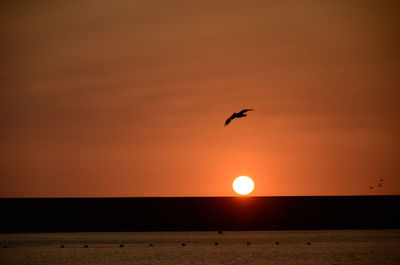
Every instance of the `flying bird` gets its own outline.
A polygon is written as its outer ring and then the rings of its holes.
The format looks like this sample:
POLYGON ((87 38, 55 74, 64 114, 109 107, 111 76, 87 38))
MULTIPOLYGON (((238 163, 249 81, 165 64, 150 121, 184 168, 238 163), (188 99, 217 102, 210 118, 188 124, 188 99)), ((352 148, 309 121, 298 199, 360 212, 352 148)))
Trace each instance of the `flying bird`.
POLYGON ((244 109, 242 110, 238 113, 233 113, 225 122, 225 126, 227 126, 233 119, 237 118, 246 117, 247 115, 243 113, 245 113, 249 111, 253 111, 253 109, 244 109))

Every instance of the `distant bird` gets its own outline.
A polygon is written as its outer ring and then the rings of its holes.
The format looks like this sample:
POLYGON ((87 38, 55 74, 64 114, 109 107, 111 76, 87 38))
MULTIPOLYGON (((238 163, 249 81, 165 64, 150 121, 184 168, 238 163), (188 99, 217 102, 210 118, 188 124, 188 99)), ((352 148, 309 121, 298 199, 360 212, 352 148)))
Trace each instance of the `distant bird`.
POLYGON ((225 125, 226 127, 234 118, 238 118, 245 117, 248 115, 244 114, 245 113, 249 111, 253 111, 253 109, 244 109, 242 110, 238 113, 234 113, 226 120, 225 125))
POLYGON ((379 182, 378 187, 382 187, 384 182, 383 183, 383 179, 380 179, 379 182))

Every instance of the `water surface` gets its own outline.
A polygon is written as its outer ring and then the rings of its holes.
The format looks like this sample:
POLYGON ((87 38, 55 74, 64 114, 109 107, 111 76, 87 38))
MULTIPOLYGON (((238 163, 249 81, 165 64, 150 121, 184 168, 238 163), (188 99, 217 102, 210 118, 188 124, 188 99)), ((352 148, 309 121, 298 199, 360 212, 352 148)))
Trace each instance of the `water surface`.
POLYGON ((221 234, 214 232, 135 232, 107 233, 48 233, 26 234, 0 234, 0 264, 141 264, 330 264, 391 264, 396 265, 400 264, 400 230, 319 230, 317 231, 265 231, 237 232, 225 231, 221 234))

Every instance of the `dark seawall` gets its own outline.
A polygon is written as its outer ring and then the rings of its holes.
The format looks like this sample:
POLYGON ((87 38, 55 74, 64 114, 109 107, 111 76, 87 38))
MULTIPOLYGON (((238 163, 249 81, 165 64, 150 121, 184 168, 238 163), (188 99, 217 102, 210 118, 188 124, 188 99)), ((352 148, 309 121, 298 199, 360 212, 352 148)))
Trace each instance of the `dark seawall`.
POLYGON ((179 231, 202 230, 275 230, 298 229, 379 229, 400 228, 400 196, 322 196, 320 197, 163 197, 139 198, 60 198, 0 199, 1 216, 0 221, 0 232, 67 232, 90 231, 179 231))

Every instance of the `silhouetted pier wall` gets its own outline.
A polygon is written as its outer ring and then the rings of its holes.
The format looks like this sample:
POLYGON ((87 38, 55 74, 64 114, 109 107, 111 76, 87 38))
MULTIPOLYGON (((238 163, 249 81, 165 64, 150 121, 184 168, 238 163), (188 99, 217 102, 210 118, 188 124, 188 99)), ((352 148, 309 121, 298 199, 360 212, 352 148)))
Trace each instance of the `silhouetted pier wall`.
POLYGON ((64 198, 0 199, 1 216, 0 221, 0 232, 62 232, 85 231, 170 231, 211 230, 275 230, 298 229, 377 229, 400 228, 400 196, 321 196, 319 197, 162 197, 140 198, 64 198))

